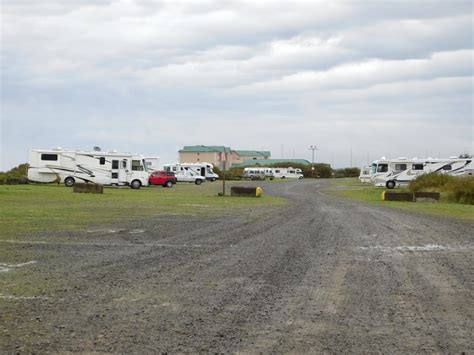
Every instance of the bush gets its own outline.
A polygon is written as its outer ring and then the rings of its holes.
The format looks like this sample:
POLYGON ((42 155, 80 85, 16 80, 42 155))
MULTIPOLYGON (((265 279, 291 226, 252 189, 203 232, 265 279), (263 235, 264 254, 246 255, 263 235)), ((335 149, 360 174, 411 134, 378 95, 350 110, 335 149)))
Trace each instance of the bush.
POLYGON ((455 177, 445 174, 435 173, 430 173, 428 174, 424 174, 419 176, 414 180, 409 183, 409 190, 413 192, 422 191, 430 191, 438 189, 446 184, 455 177))
POLYGON ((338 169, 334 171, 334 177, 336 178, 355 177, 359 177, 360 173, 360 169, 358 168, 345 168, 341 169, 338 169))
POLYGON ((460 176, 458 177, 445 174, 435 173, 428 174, 422 175, 410 182, 409 187, 410 191, 414 192, 423 191, 438 191, 443 193, 449 201, 467 204, 474 204, 474 176, 460 176))
POLYGON ((454 202, 468 204, 474 204, 474 176, 465 176, 461 177, 455 177, 445 185, 444 190, 446 190, 448 199, 454 202))

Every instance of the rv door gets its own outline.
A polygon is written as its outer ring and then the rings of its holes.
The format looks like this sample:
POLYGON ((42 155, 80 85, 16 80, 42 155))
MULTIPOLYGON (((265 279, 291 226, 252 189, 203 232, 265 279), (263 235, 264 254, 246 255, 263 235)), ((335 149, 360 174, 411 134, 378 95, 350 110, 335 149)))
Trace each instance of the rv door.
POLYGON ((124 159, 120 162, 119 174, 118 177, 119 183, 126 183, 127 181, 127 176, 128 170, 127 165, 127 161, 128 160, 124 159))

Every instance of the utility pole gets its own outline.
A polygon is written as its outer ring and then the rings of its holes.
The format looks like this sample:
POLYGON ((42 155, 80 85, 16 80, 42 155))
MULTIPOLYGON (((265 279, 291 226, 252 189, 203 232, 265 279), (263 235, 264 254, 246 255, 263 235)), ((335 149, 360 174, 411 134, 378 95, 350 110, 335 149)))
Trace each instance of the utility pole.
POLYGON ((311 151, 312 149, 312 165, 311 169, 312 173, 311 172, 311 177, 314 177, 314 169, 315 171, 314 163, 314 159, 315 151, 319 149, 315 146, 311 145, 309 148, 311 151))

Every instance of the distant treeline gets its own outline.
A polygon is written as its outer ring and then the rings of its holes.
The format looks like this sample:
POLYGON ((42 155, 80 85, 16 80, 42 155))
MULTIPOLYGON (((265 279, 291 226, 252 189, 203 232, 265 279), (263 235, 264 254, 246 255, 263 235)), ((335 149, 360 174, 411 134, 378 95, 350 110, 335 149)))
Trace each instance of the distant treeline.
POLYGON ((4 183, 9 179, 15 179, 26 178, 28 169, 28 165, 29 164, 25 163, 17 166, 8 171, 4 172, 0 172, 0 184, 4 183))

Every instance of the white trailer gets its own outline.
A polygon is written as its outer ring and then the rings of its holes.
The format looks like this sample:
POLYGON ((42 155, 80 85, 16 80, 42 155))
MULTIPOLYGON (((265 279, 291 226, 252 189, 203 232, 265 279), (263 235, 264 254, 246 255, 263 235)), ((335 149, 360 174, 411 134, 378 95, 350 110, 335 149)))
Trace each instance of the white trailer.
POLYGON ((254 179, 258 178, 259 179, 265 177, 263 178, 268 178, 272 179, 274 176, 273 169, 268 167, 246 167, 248 168, 244 168, 243 175, 243 176, 247 178, 254 179))
POLYGON ((472 175, 474 167, 472 159, 452 157, 444 159, 432 159, 434 158, 420 159, 416 158, 410 159, 403 158, 393 159, 383 159, 372 162, 372 182, 375 186, 384 187, 391 189, 397 187, 406 185, 420 175, 435 172, 447 174, 455 176, 468 175, 472 175))
POLYGON ((67 150, 59 148, 51 149, 31 149, 29 153, 29 160, 28 179, 32 181, 49 183, 54 182, 63 182, 66 186, 71 187, 77 182, 89 182, 98 183, 106 185, 129 185, 131 188, 138 189, 142 186, 148 186, 149 174, 147 170, 143 156, 127 153, 121 153, 114 151, 103 152, 101 151, 89 151, 67 150))
POLYGON ((291 167, 287 168, 281 168, 275 167, 277 168, 273 168, 273 174, 275 178, 279 178, 283 179, 288 178, 299 179, 303 179, 302 169, 296 168, 296 169, 291 167))
POLYGON ((178 182, 193 182, 197 185, 201 184, 206 181, 206 177, 201 175, 200 167, 199 168, 193 164, 186 164, 175 163, 171 164, 165 164, 162 168, 166 171, 174 172, 178 182))
POLYGON ((371 183, 372 174, 371 171, 372 171, 370 166, 364 166, 360 171, 359 179, 361 183, 371 183))

